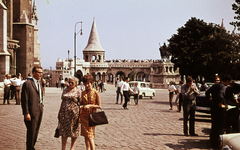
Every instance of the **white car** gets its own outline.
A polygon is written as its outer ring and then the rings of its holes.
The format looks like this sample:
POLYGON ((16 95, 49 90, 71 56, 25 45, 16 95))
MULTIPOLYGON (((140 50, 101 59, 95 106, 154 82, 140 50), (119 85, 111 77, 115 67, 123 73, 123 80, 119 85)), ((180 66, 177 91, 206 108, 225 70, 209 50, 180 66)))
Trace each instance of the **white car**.
POLYGON ((240 148, 240 143, 239 145, 240 137, 240 133, 233 133, 231 134, 226 134, 220 135, 220 147, 225 150, 239 150, 240 148))
POLYGON ((129 84, 132 89, 134 89, 135 83, 137 83, 139 88, 139 99, 142 99, 144 97, 150 97, 150 99, 154 98, 152 97, 155 96, 155 90, 150 88, 150 84, 149 82, 137 81, 130 81, 129 84))

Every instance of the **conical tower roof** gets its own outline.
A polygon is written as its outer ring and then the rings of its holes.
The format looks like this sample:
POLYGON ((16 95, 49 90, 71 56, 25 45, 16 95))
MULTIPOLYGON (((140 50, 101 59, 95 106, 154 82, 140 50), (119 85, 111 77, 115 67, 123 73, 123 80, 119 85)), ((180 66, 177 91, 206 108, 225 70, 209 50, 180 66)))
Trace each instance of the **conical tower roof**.
POLYGON ((221 29, 225 29, 224 23, 224 19, 222 19, 221 28, 221 29))
POLYGON ((88 43, 84 50, 82 51, 103 51, 103 52, 105 51, 102 47, 100 43, 99 37, 98 35, 97 28, 95 23, 95 19, 94 18, 93 22, 89 38, 88 43))

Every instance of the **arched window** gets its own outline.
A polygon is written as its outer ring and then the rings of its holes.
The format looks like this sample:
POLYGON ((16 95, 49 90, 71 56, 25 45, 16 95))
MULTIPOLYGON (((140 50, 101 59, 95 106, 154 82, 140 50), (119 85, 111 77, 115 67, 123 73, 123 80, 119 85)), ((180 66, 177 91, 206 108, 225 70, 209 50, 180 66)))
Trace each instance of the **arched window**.
POLYGON ((88 55, 85 55, 85 62, 88 62, 88 55))

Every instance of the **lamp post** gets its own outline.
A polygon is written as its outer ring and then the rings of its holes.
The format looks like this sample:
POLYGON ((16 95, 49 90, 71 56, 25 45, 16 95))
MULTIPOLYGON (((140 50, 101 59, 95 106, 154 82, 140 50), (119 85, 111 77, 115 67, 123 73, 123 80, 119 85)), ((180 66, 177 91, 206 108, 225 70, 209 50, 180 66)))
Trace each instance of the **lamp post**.
POLYGON ((69 55, 70 51, 68 49, 68 60, 67 67, 68 65, 68 70, 70 70, 70 66, 69 59, 69 55))
POLYGON ((82 20, 81 22, 77 22, 75 25, 74 36, 74 76, 76 72, 76 36, 80 31, 80 35, 84 34, 82 32, 82 20), (79 32, 77 34, 76 31, 76 25, 79 23, 81 23, 81 28, 79 32))

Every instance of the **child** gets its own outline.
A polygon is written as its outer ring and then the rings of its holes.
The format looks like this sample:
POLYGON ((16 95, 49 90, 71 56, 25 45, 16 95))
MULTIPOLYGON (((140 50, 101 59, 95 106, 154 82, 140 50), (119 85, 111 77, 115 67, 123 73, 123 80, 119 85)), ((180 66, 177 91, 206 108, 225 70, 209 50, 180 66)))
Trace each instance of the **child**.
POLYGON ((134 97, 135 104, 137 107, 138 103, 139 94, 140 92, 138 87, 138 83, 135 83, 135 86, 133 90, 135 92, 134 97))

